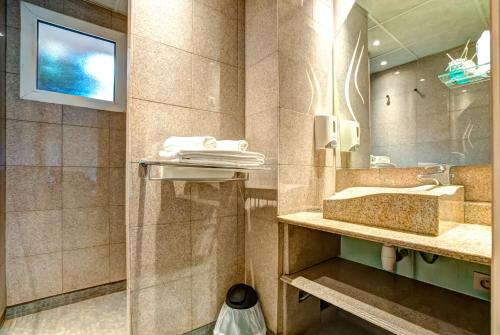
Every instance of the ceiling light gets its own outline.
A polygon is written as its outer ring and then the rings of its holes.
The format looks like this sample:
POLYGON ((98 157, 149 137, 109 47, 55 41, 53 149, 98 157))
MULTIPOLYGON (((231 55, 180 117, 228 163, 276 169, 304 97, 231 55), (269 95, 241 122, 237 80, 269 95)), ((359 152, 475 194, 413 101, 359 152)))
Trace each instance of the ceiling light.
POLYGON ((400 73, 400 71, 396 71, 395 74, 395 75, 399 75, 400 73))
POLYGON ((374 40, 372 43, 373 46, 379 46, 381 44, 380 40, 376 39, 378 40, 374 40))
POLYGON ((463 88, 462 93, 466 93, 467 91, 468 90, 464 89, 463 88))
POLYGON ((387 65, 387 61, 384 60, 380 62, 380 65, 383 66, 387 65))
POLYGON ((425 78, 422 78, 418 81, 423 82, 425 81, 425 78))

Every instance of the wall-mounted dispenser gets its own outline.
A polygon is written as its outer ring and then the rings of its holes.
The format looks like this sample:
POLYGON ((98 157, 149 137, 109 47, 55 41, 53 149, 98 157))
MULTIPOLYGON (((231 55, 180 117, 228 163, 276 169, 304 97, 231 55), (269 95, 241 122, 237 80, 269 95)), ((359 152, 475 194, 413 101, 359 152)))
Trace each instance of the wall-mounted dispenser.
POLYGON ((329 148, 335 148, 337 145, 337 121, 335 116, 330 114, 319 114, 315 116, 315 137, 316 149, 329 148))
POLYGON ((476 44, 477 56, 477 64, 480 65, 485 64, 489 64, 490 62, 490 31, 486 30, 482 32, 482 33, 476 44))
POLYGON ((349 152, 358 151, 360 144, 360 127, 359 122, 350 120, 339 120, 340 128, 340 150, 343 152, 349 152))

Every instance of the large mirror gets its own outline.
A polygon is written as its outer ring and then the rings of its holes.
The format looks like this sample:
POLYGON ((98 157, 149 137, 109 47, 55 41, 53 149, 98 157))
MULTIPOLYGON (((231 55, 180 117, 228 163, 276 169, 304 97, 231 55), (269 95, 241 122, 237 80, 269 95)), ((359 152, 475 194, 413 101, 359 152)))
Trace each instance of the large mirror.
POLYGON ((344 168, 395 167, 410 167, 444 163, 455 165, 490 164, 490 97, 489 34, 488 29, 489 7, 488 0, 357 0, 335 37, 334 50, 334 113, 338 121, 337 166, 344 168))

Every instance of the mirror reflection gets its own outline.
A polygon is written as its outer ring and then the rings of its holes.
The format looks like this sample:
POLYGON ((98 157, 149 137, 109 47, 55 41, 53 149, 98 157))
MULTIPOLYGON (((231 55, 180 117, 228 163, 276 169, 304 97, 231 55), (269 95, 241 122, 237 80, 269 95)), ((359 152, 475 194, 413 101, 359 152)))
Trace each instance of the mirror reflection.
POLYGON ((337 166, 347 168, 390 167, 409 167, 439 164, 463 165, 490 164, 490 97, 489 34, 488 27, 489 9, 487 0, 459 0, 449 1, 427 0, 400 1, 394 0, 358 0, 335 37, 334 54, 334 112, 339 124, 340 144, 337 149, 337 166))

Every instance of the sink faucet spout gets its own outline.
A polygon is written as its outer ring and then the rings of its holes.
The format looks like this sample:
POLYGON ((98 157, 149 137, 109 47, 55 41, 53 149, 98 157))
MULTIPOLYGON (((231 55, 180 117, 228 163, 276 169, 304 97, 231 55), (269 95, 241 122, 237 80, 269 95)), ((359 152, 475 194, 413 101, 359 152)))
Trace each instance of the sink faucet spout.
POLYGON ((446 164, 438 164, 425 167, 425 172, 416 176, 418 180, 424 183, 429 182, 429 181, 436 185, 450 185, 451 181, 450 166, 446 164))

